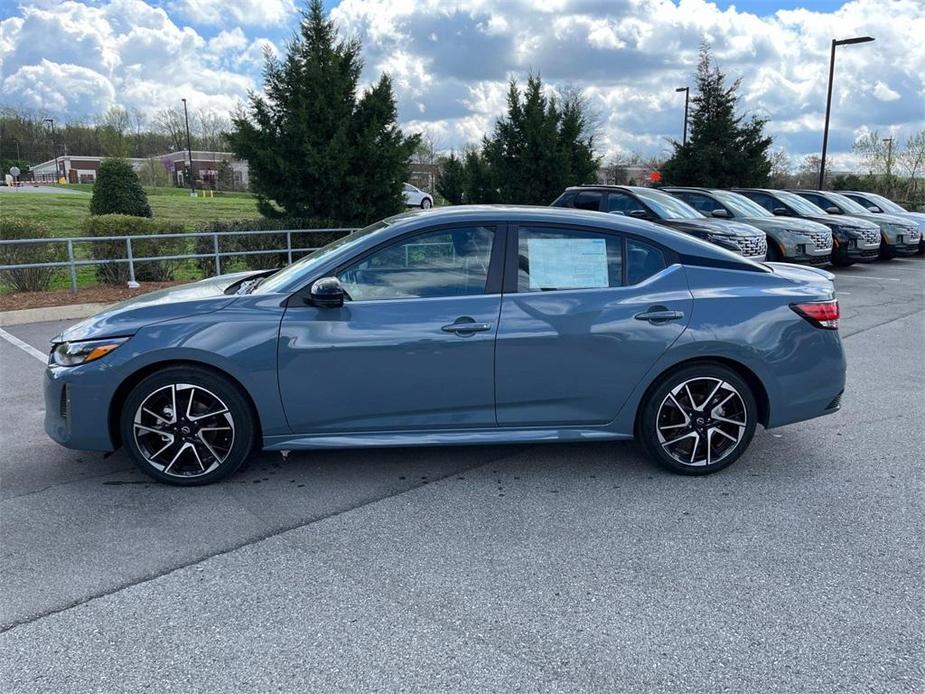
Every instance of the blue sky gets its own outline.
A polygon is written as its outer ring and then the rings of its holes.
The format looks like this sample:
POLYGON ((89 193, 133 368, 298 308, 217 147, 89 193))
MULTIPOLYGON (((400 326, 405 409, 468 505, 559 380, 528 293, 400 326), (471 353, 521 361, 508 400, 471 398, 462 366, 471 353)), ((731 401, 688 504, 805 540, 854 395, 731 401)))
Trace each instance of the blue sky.
MULTIPOLYGON (((766 118, 777 145, 796 159, 819 151, 830 38, 869 34, 878 38, 873 44, 839 49, 830 148, 836 160, 850 165, 853 140, 872 129, 901 139, 925 127, 925 4, 918 0, 855 0, 851 2, 780 0, 444 0, 329 0, 325 3, 344 35, 358 36, 364 44, 365 83, 386 71, 393 76, 403 128, 429 133, 443 148, 458 148, 479 140, 503 109, 507 79, 538 71, 552 87, 577 86, 600 115, 599 152, 607 158, 634 152, 650 156, 666 151, 668 139, 680 136, 683 102, 673 87, 691 83, 699 41, 708 39, 722 69, 732 78, 742 77, 741 108, 766 118)), ((259 90, 263 50, 280 51, 297 26, 299 0, 22 0, 0 4, 0 104, 43 111, 58 118, 94 119, 114 105, 132 109, 148 117, 186 96, 195 109, 225 114, 242 102, 249 90, 259 90)))

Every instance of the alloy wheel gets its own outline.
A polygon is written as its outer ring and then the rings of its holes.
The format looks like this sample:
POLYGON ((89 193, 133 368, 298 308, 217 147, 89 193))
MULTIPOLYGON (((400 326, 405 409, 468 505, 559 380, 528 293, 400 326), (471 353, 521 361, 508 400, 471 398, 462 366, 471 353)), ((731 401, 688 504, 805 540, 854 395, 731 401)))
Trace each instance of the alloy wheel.
POLYGON ((686 380, 671 389, 660 404, 656 420, 658 442, 672 459, 685 466, 709 466, 720 462, 735 449, 745 434, 748 422, 748 413, 743 397, 733 385, 723 379, 712 377, 699 377, 686 380))
POLYGON ((214 393, 200 386, 178 382, 158 388, 147 396, 135 412, 133 424, 134 441, 143 458, 161 473, 176 477, 188 478, 206 475, 220 466, 231 452, 234 442, 235 424, 228 406, 214 393))

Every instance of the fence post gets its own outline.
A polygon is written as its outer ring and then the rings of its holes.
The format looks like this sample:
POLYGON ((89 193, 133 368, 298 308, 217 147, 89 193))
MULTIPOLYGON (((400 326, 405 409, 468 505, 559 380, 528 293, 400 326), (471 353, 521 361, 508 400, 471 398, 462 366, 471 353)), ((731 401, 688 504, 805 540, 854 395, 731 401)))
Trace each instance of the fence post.
POLYGON ((126 237, 127 257, 129 268, 129 281, 127 286, 130 288, 139 288, 139 285, 135 278, 135 269, 134 264, 132 242, 130 237, 126 237))
POLYGON ((293 260, 292 254, 291 231, 286 230, 286 234, 287 246, 288 264, 292 264, 293 260))
POLYGON ((77 292, 77 279, 73 243, 72 239, 67 239, 67 248, 69 267, 71 290, 72 294, 77 292))
POLYGON ((215 276, 221 275, 221 264, 219 246, 219 238, 217 233, 213 233, 213 246, 215 261, 215 276))

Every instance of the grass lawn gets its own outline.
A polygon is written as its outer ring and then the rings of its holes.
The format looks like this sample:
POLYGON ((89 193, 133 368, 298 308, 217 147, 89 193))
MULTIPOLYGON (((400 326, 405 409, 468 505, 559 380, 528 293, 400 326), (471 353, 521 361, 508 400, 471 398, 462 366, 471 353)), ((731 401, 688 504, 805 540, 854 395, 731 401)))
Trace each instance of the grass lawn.
MULTIPOLYGON (((187 189, 166 188, 146 188, 154 217, 182 223, 185 229, 191 230, 201 223, 216 220, 230 220, 258 217, 254 197, 247 193, 228 193, 212 198, 192 198, 187 189)), ((81 236, 80 227, 82 222, 89 214, 90 194, 56 193, 34 193, 26 191, 4 193, 0 199, 0 218, 13 217, 23 217, 44 222, 55 237, 81 236)), ((77 184, 68 187, 74 190, 93 187, 88 184, 77 184)))

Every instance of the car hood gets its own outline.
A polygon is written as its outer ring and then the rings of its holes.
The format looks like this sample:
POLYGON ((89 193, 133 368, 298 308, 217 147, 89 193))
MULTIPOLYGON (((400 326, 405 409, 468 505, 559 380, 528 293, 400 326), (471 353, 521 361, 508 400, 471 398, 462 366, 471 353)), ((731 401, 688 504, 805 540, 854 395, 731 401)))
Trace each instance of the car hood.
POLYGON ((51 340, 55 343, 131 335, 144 326, 168 320, 214 312, 233 302, 236 296, 224 294, 224 290, 233 284, 249 276, 262 273, 244 272, 219 276, 180 286, 168 288, 141 295, 114 305, 95 315, 67 329, 51 340))
POLYGON ((715 220, 714 219, 671 219, 661 220, 664 224, 673 228, 684 230, 705 231, 714 234, 733 237, 738 236, 747 236, 764 235, 761 231, 747 224, 729 220, 715 220))
POLYGON ((891 214, 877 213, 869 213, 865 214, 857 213, 852 213, 850 216, 856 219, 872 222, 878 225, 878 227, 882 224, 888 224, 904 226, 909 226, 910 221, 891 214))
MULTIPOLYGON (((877 230, 879 233, 879 226, 873 223, 857 217, 851 217, 844 215, 827 215, 823 217, 803 217, 806 219, 823 224, 830 227, 841 227, 859 231, 864 230, 877 230)), ((789 217, 786 219, 794 219, 789 217)))
POLYGON ((915 212, 892 213, 891 211, 890 215, 905 220, 903 221, 911 222, 917 225, 922 232, 925 233, 925 213, 915 212))
POLYGON ((822 224, 806 219, 791 217, 758 217, 752 218, 741 218, 741 221, 766 231, 776 231, 781 232, 788 231, 807 232, 805 233, 824 231, 828 232, 829 228, 822 224))

